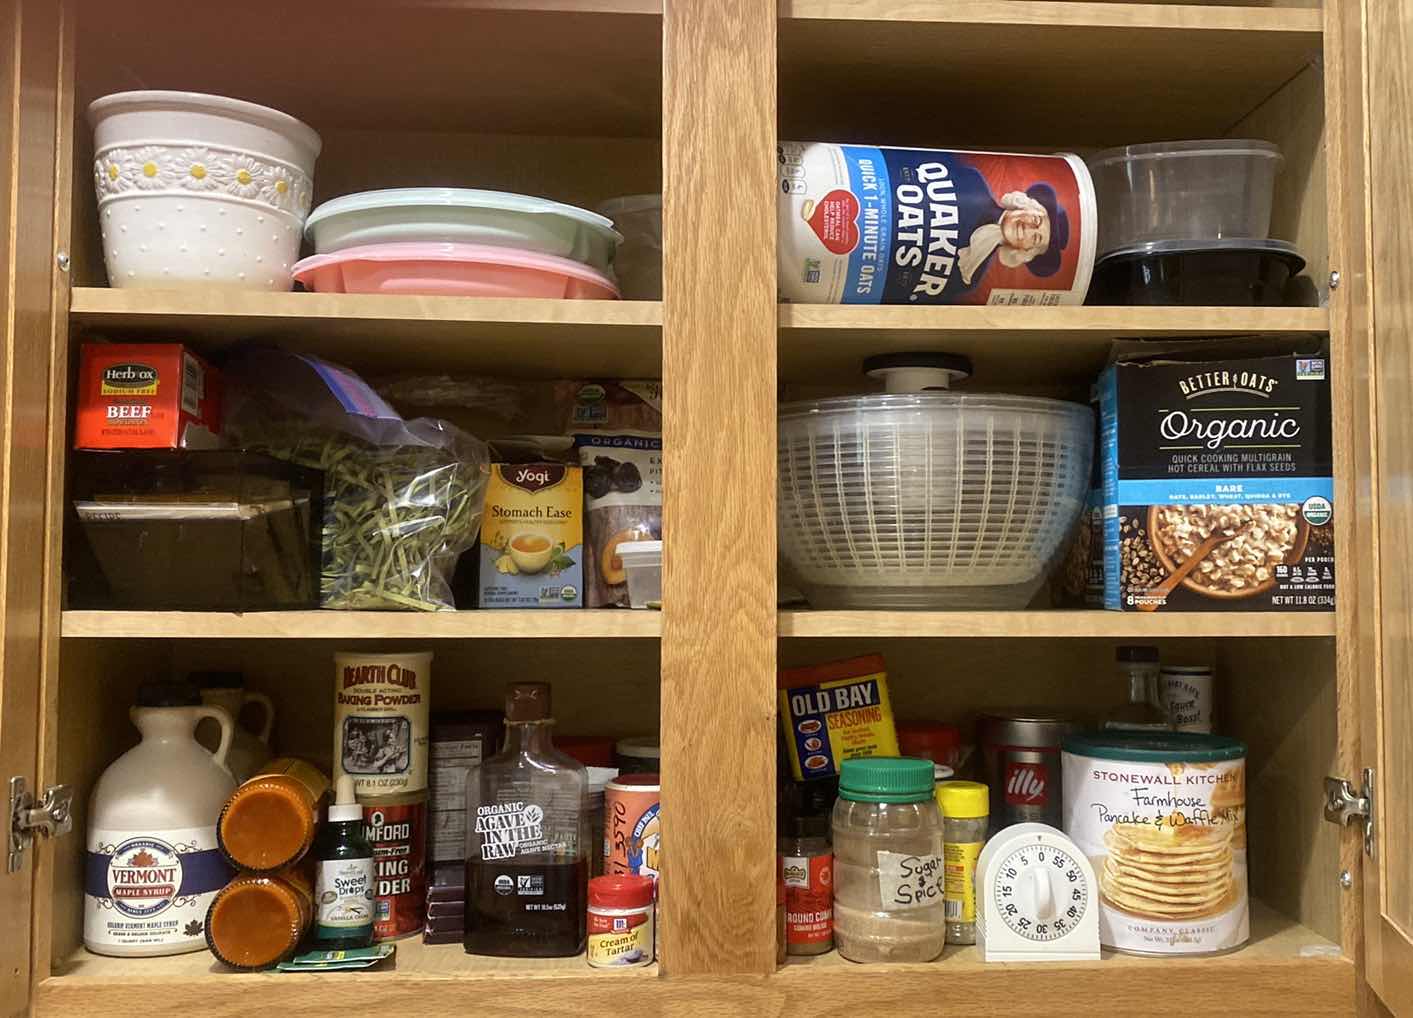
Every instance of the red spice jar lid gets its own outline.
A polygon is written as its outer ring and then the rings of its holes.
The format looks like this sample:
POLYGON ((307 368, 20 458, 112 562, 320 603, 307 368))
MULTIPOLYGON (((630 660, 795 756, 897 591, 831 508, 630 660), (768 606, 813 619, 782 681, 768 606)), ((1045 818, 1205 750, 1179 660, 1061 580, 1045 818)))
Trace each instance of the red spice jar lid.
POLYGON ((651 877, 639 875, 605 875, 590 879, 588 883, 588 900, 590 907, 628 909, 645 907, 652 904, 655 891, 655 882, 651 877))
POLYGON ((606 737, 584 736, 565 736, 555 735, 552 740, 555 749, 573 758, 586 767, 615 767, 615 739, 606 737))
POLYGON ((927 759, 950 766, 955 766, 961 746, 961 732, 954 726, 938 722, 922 721, 898 723, 897 732, 900 755, 927 759))

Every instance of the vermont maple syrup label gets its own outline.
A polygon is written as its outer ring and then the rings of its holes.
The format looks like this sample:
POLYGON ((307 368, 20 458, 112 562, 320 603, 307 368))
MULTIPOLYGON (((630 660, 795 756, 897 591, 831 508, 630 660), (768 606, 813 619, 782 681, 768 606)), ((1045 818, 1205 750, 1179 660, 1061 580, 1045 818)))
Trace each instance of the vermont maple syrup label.
POLYGON ((215 827, 141 832, 90 828, 86 855, 84 940, 89 949, 163 947, 166 954, 205 948, 204 922, 212 900, 235 874, 216 847, 215 827))
POLYGON ((1092 183, 1082 160, 1072 155, 1045 156, 787 142, 778 146, 779 289, 783 300, 806 303, 1050 305, 1083 303, 1088 288, 1096 246, 1096 208, 1092 183))
POLYGON ((335 655, 335 781, 342 774, 352 775, 359 798, 426 791, 428 770, 431 652, 370 654, 341 653, 335 655))

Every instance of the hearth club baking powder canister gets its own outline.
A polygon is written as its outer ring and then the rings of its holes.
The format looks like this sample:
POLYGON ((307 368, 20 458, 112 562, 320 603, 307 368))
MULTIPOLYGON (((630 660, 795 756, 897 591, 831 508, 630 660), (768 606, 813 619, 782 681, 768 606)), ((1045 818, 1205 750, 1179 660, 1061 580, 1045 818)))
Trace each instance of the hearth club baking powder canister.
POLYGON ((426 792, 428 765, 431 652, 393 653, 342 653, 335 654, 335 683, 334 780, 344 774, 352 775, 359 800, 369 797, 426 792))

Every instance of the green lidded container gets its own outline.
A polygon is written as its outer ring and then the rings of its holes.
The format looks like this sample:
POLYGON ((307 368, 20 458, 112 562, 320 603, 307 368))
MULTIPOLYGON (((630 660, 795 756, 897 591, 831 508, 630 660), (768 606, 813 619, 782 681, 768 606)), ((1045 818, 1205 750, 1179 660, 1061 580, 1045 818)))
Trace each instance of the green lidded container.
POLYGON ((1189 732, 1105 730, 1080 733, 1064 736, 1062 746, 1065 753, 1098 759, 1122 761, 1160 763, 1212 763, 1245 759, 1248 748, 1241 741, 1224 736, 1189 732))
POLYGON ((912 803, 929 801, 934 795, 934 764, 931 760, 899 757, 874 757, 844 760, 840 773, 839 796, 850 801, 896 803, 912 803))

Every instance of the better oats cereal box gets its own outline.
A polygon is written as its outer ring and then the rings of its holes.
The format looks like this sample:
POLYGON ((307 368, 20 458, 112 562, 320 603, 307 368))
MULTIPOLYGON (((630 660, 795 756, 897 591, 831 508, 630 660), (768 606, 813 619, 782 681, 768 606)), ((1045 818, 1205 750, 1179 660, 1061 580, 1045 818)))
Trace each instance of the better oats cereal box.
POLYGON ((1331 611, 1335 604, 1330 386, 1325 356, 1285 356, 1227 360, 1119 362, 1106 370, 1100 380, 1104 498, 1105 607, 1125 611, 1274 610, 1331 611))

